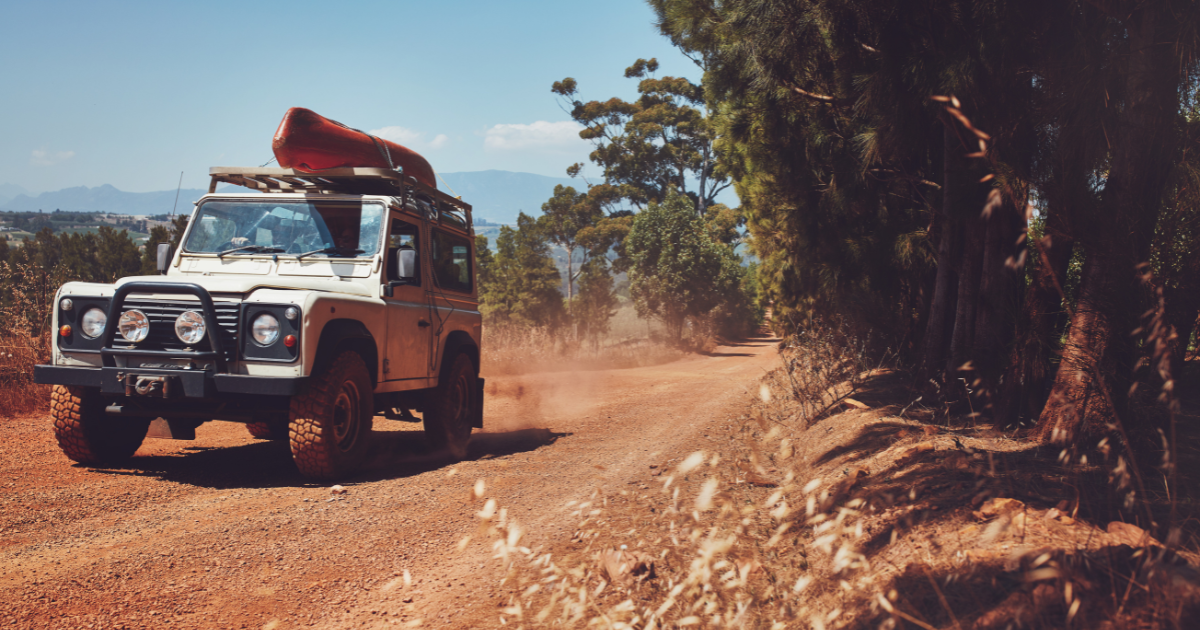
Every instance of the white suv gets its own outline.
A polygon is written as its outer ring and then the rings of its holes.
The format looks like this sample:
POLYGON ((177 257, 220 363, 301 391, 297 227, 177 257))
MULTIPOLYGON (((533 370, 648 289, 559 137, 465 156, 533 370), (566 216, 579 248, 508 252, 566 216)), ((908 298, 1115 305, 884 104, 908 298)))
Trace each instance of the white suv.
POLYGON ((56 297, 52 364, 35 367, 35 381, 53 385, 52 410, 57 441, 70 459, 87 464, 114 464, 131 457, 146 436, 195 439, 195 428, 210 419, 245 423, 256 438, 289 439, 295 463, 303 475, 325 480, 350 474, 360 465, 375 414, 417 422, 411 411, 421 412, 428 442, 456 457, 464 457, 472 428, 482 426, 483 379, 479 378, 481 322, 476 291, 474 239, 470 206, 398 172, 372 168, 333 169, 313 176, 290 169, 212 168, 210 190, 196 205, 178 251, 171 258, 168 244, 158 244, 160 276, 126 277, 113 284, 70 282, 61 287, 56 297), (253 189, 255 193, 214 193, 222 181, 253 189))

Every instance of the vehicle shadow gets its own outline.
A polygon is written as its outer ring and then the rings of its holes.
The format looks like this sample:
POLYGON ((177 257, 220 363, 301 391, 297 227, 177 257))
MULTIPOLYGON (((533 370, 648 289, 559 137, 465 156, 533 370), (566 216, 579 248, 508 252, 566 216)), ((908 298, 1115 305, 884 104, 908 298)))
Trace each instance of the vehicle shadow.
MULTIPOLYGON (((258 442, 232 447, 188 446, 182 454, 138 456, 122 467, 104 468, 87 467, 100 474, 151 477, 182 484, 221 490, 227 489, 327 487, 335 482, 314 481, 301 476, 293 463, 287 440, 258 442)), ((430 452, 420 431, 373 431, 362 471, 337 483, 350 486, 360 483, 410 477, 458 463, 447 452, 430 452)), ((503 432, 473 434, 465 461, 483 460, 532 451, 551 444, 571 433, 556 433, 546 429, 533 428, 503 432)))

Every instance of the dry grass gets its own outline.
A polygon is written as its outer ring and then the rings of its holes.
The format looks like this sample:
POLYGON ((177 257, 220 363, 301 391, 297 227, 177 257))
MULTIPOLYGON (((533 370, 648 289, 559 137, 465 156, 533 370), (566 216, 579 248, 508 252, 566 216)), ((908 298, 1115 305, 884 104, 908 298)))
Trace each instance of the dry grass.
POLYGON ((563 506, 578 521, 571 542, 530 549, 524 528, 491 499, 481 506, 479 537, 491 542, 511 598, 499 612, 503 624, 531 628, 926 628, 1188 628, 1200 623, 1200 578, 1195 555, 1162 544, 1138 527, 1122 522, 1121 493, 1106 490, 1111 471, 1095 463, 1060 464, 1055 453, 965 418, 935 428, 927 423, 941 412, 920 407, 901 375, 877 366, 836 383, 840 369, 820 369, 795 353, 812 351, 845 357, 845 345, 821 349, 818 341, 793 340, 781 367, 765 377, 748 414, 726 426, 739 440, 724 448, 657 464, 627 490, 594 493, 586 503, 563 506), (857 405, 830 405, 830 392, 851 392, 857 405))
POLYGON ((46 273, 32 265, 11 266, 7 263, 0 263, 0 300, 0 337, 0 417, 12 416, 47 407, 49 398, 49 387, 33 384, 33 366, 40 363, 48 363, 50 358, 48 325, 55 292, 64 280, 65 272, 46 273))

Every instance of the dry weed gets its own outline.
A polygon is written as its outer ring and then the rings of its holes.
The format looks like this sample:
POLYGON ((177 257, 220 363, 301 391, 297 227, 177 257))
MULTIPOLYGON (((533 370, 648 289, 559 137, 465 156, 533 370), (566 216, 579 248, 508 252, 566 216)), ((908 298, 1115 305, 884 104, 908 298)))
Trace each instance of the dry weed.
MULTIPOLYGON (((842 403, 851 391, 877 395, 879 380, 902 380, 851 355, 838 335, 791 340, 783 349, 783 367, 764 378, 752 411, 736 429, 745 439, 744 445, 719 452, 697 452, 617 492, 594 491, 587 501, 565 505, 576 522, 571 542, 542 546, 501 506, 489 498, 478 513, 481 529, 473 538, 490 542, 511 598, 499 611, 498 623, 519 628, 599 628, 653 630, 661 628, 931 628, 1190 627, 1200 605, 1200 573, 1186 559, 1194 557, 1166 547, 1140 528, 1118 522, 1096 526, 1072 485, 1104 483, 1105 469, 1096 464, 1067 475, 1034 446, 989 429, 933 427, 898 417, 908 406, 873 400, 870 410, 842 403)), ((482 482, 475 493, 484 502, 482 482)))
POLYGON ((31 264, 0 263, 0 284, 5 300, 0 302, 0 416, 8 416, 29 412, 48 404, 49 396, 48 388, 33 383, 33 366, 50 360, 50 317, 57 288, 66 280, 66 271, 60 267, 49 273, 31 264))

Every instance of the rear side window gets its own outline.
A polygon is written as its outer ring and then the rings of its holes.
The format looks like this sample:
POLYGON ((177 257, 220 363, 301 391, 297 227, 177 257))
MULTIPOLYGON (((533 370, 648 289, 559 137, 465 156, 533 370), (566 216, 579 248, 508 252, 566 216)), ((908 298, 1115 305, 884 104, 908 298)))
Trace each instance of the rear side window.
POLYGON ((435 280, 440 288, 467 293, 472 293, 472 274, 469 241, 465 238, 434 230, 432 236, 432 249, 433 273, 435 280))

